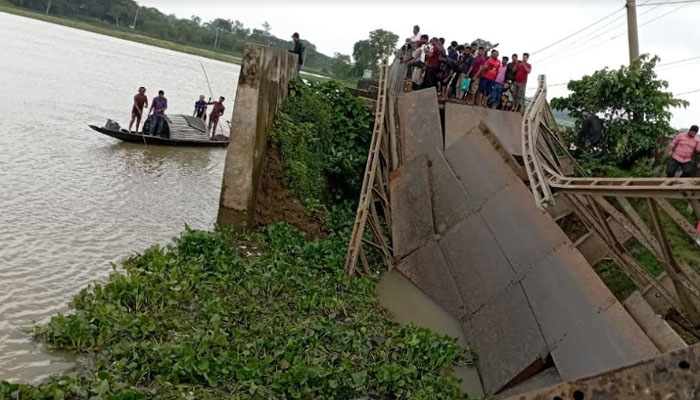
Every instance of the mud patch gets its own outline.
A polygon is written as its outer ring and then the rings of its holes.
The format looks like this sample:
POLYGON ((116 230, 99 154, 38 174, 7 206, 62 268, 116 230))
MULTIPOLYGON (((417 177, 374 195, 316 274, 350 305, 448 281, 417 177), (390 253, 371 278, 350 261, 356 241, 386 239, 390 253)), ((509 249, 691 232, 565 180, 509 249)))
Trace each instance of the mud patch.
POLYGON ((281 155, 278 149, 272 146, 268 146, 261 174, 261 185, 258 192, 255 210, 255 225, 267 225, 279 222, 285 222, 303 231, 309 239, 322 235, 322 222, 318 217, 313 215, 291 191, 284 186, 283 179, 283 167, 281 155))

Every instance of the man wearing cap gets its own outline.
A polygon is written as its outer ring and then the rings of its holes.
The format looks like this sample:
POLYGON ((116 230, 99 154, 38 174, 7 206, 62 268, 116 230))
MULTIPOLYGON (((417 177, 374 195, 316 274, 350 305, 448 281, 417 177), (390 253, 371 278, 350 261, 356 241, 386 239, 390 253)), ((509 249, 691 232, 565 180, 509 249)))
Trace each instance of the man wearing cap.
POLYGON ((303 58, 304 54, 305 48, 299 37, 299 34, 295 32, 292 36, 294 43, 294 49, 290 50, 289 51, 298 55, 298 64, 297 75, 298 75, 302 67, 304 60, 303 58))
POLYGON ((683 171, 681 177, 690 177, 692 172, 692 162, 696 153, 700 153, 700 140, 697 136, 698 130, 698 125, 694 125, 686 132, 682 132, 676 135, 672 142, 670 151, 671 159, 667 171, 667 178, 673 178, 679 168, 683 171))

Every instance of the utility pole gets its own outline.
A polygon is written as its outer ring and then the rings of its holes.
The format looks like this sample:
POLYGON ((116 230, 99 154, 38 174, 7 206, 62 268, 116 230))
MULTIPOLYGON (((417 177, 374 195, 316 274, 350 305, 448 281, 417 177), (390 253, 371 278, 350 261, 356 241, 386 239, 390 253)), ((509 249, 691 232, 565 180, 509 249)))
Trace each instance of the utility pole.
POLYGON ((140 6, 139 6, 136 11, 133 23, 131 27, 131 29, 135 29, 137 20, 139 14, 140 8, 140 6))
POLYGON ((48 15, 52 4, 52 0, 48 0, 47 8, 46 9, 46 13, 44 14, 48 15))
POLYGON ((218 41, 220 28, 217 28, 216 30, 216 34, 214 46, 215 50, 218 46, 218 41))
POLYGON ((636 0, 626 0, 628 27, 629 52, 630 58, 630 64, 639 57, 639 47, 638 30, 637 23, 636 4, 636 0))

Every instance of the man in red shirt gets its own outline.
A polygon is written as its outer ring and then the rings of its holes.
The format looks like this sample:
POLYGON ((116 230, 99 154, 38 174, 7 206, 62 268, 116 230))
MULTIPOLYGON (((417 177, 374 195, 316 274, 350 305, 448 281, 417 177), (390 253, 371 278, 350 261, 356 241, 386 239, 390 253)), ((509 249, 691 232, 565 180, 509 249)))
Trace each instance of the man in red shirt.
POLYGON ((215 135, 216 135, 216 131, 220 117, 224 114, 225 108, 223 104, 225 99, 223 96, 219 98, 219 101, 209 102, 208 105, 213 105, 213 109, 209 117, 209 122, 207 132, 207 134, 211 133, 212 140, 215 135))
POLYGON ((500 60, 498 59, 499 53, 497 50, 491 50, 491 56, 486 60, 480 83, 479 92, 476 103, 486 108, 493 83, 497 76, 500 65, 500 60))
POLYGON ((428 53, 426 57, 426 70, 423 84, 423 88, 433 87, 437 87, 437 75, 439 71, 439 58, 441 54, 442 48, 437 38, 434 37, 429 41, 432 46, 428 53))
POLYGON ((478 50, 473 60, 472 65, 470 79, 471 77, 471 86, 469 91, 469 95, 467 98, 466 103, 472 105, 475 103, 476 97, 477 92, 480 85, 480 80, 484 67, 486 60, 484 56, 485 49, 482 47, 478 47, 478 50))
POLYGON ((523 53, 522 61, 520 61, 514 66, 515 72, 515 78, 513 94, 515 103, 512 111, 521 112, 523 108, 524 100, 528 77, 532 67, 528 62, 529 57, 529 53, 523 53))
POLYGON ((698 125, 694 125, 686 132, 682 132, 676 135, 671 144, 670 154, 671 158, 667 171, 667 178, 673 178, 679 168, 683 171, 681 177, 690 177, 692 173, 692 162, 696 153, 700 153, 700 140, 697 136, 698 130, 698 125))

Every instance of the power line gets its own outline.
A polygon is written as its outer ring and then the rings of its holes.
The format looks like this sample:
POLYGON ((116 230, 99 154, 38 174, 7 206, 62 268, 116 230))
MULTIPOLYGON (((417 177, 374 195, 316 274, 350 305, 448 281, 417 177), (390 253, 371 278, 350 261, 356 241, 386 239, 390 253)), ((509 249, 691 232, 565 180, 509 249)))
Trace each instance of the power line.
MULTIPOLYGON (((674 9, 650 19, 638 26, 641 27, 645 26, 683 8, 691 3, 686 3, 674 9)), ((626 34, 626 30, 623 32, 597 43, 592 46, 587 47, 582 50, 578 50, 575 52, 581 53, 608 42, 616 39, 626 34)), ((626 24, 623 23, 601 33, 588 39, 589 41, 597 38, 607 33, 611 32, 626 24)), ((670 0, 666 2, 661 3, 639 15, 641 16, 647 14, 662 5, 670 4, 670 0)), ((560 55, 553 55, 547 56, 539 62, 551 59, 555 56, 563 56, 574 52, 568 52, 560 55)), ((647 1, 641 5, 649 5, 649 1, 647 1)))
MULTIPOLYGON (((605 24, 590 32, 588 37, 580 38, 573 42, 569 45, 568 49, 580 42, 583 38, 587 41, 578 45, 581 45, 587 43, 608 33, 616 30, 621 27, 625 26, 627 23, 626 21, 618 24, 611 28, 605 30, 601 32, 603 29, 613 24, 621 19, 626 17, 623 15, 605 24), (600 32, 594 36, 590 36, 598 32, 600 32)), ((659 6, 667 3, 661 3, 661 4, 646 10, 639 15, 639 17, 643 16, 660 7, 659 6)), ((543 61, 546 59, 552 58, 554 55, 550 55, 539 61, 543 61)), ((640 5, 646 5, 652 0, 648 0, 640 5)), ((592 46, 587 48, 588 49, 592 47, 598 47, 596 46, 592 46)))
POLYGON ((646 26, 647 25, 658 20, 687 6, 691 4, 692 3, 686 3, 666 13, 660 15, 655 18, 648 21, 647 21, 639 26, 640 27, 646 26))
POLYGON ((536 51, 531 53, 533 55, 550 48, 588 29, 596 25, 606 19, 612 16, 625 9, 625 7, 621 7, 623 8, 618 9, 593 23, 584 27, 577 31, 542 48, 536 51))
POLYGON ((676 96, 680 96, 689 94, 693 93, 700 92, 700 89, 696 89, 694 90, 688 91, 676 94, 674 95, 676 96))
POLYGON ((672 65, 681 63, 693 60, 700 59, 700 56, 695 56, 697 57, 694 57, 683 59, 665 63, 659 64, 658 67, 662 67, 672 65))
POLYGON ((638 5, 637 7, 644 6, 660 5, 673 4, 692 3, 700 2, 700 0, 679 0, 675 1, 672 1, 660 3, 646 3, 638 5))

